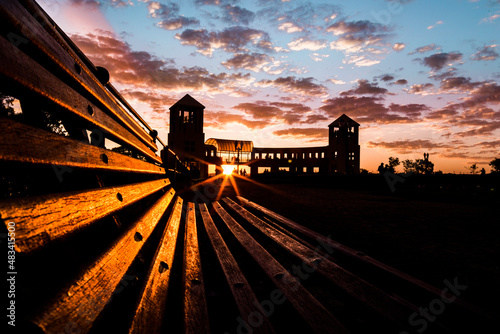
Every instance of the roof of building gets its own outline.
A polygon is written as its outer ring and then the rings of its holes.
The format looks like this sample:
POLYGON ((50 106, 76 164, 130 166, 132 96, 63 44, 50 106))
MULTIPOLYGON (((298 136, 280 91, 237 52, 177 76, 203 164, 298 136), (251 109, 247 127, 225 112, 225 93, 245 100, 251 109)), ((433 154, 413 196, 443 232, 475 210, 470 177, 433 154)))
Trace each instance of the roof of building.
POLYGON ((168 109, 172 109, 175 106, 185 106, 201 108, 205 108, 205 106, 204 106, 191 96, 188 94, 187 94, 168 109))
POLYGON ((329 125, 329 127, 334 126, 338 126, 342 123, 347 123, 347 125, 361 126, 360 125, 360 124, 353 120, 351 118, 344 114, 343 114, 339 117, 329 125))
POLYGON ((238 146, 241 146, 241 152, 252 152, 253 148, 253 142, 251 141, 243 141, 239 140, 223 139, 210 138, 206 140, 205 144, 210 145, 212 145, 216 147, 218 151, 222 151, 237 152, 236 149, 235 144, 237 143, 238 146))

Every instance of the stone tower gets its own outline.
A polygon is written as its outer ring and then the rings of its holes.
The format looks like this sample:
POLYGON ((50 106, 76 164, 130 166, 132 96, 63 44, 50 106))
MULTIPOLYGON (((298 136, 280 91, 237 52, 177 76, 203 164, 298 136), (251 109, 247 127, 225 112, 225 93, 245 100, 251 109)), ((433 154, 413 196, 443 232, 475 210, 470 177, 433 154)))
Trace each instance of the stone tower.
POLYGON ((344 114, 329 125, 329 144, 328 148, 329 168, 330 172, 345 174, 358 174, 360 170, 360 156, 359 133, 359 124, 344 114))
POLYGON ((179 158, 185 164, 195 173, 200 172, 200 177, 205 177, 207 168, 204 162, 205 158, 205 136, 203 131, 204 111, 205 107, 188 94, 186 95, 170 107, 170 128, 168 136, 168 146, 179 158))

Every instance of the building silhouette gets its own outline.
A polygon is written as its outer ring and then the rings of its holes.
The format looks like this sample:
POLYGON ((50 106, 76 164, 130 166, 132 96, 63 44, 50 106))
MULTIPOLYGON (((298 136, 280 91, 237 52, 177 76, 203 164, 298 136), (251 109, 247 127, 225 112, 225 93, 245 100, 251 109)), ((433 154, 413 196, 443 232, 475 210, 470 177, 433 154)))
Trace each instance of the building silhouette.
MULTIPOLYGON (((201 177, 206 177, 205 150, 205 136, 203 131, 204 111, 205 107, 188 94, 186 95, 169 108, 170 112, 170 122, 168 138, 168 146, 170 153, 175 153, 180 161, 191 170, 196 172, 199 171, 201 177)), ((175 167, 175 162, 169 153, 168 158, 168 167, 175 167)))
POLYGON ((327 146, 286 148, 272 148, 254 147, 252 141, 245 141, 237 139, 227 139, 209 138, 206 142, 203 130, 203 115, 205 107, 188 94, 170 107, 170 131, 168 135, 167 169, 175 169, 176 161, 174 155, 188 168, 203 177, 208 177, 208 165, 220 166, 225 164, 246 166, 250 167, 250 173, 254 175, 265 171, 276 172, 282 170, 298 173, 326 173, 359 174, 360 165, 359 124, 344 114, 339 117, 329 125, 329 140, 327 146))

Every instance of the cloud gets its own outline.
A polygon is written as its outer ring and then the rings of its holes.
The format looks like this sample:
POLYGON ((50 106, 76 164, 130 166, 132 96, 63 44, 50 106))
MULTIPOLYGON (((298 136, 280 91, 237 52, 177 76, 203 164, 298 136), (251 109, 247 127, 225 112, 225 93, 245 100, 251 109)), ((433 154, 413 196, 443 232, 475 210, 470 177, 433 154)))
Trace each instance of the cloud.
POLYGON ((475 87, 469 91, 469 94, 458 103, 452 103, 441 109, 430 113, 426 117, 426 119, 442 119, 449 125, 457 127, 470 128, 467 130, 455 133, 455 135, 460 137, 481 136, 489 136, 494 134, 500 127, 500 110, 493 107, 500 106, 500 87, 497 83, 489 82, 472 82, 467 78, 459 78, 456 85, 467 92, 466 86, 475 87))
POLYGON ((428 26, 427 29, 430 30, 434 28, 439 25, 443 24, 443 21, 437 21, 434 25, 428 26))
POLYGON ((358 80, 358 86, 354 89, 353 89, 346 91, 340 93, 341 96, 348 95, 354 95, 352 94, 358 95, 369 94, 374 95, 385 94, 388 92, 387 89, 379 87, 375 84, 374 83, 370 83, 366 80, 358 80))
POLYGON ((302 37, 294 40, 289 43, 288 42, 288 46, 291 50, 295 51, 306 50, 316 51, 325 48, 327 45, 327 41, 323 40, 312 40, 306 37, 302 37))
POLYGON ((279 25, 279 29, 291 33, 300 31, 323 30, 325 25, 332 20, 337 17, 340 12, 338 6, 327 4, 316 4, 312 2, 298 3, 278 1, 263 1, 262 4, 270 6, 258 12, 259 17, 260 16, 269 18, 271 22, 284 22, 279 25))
POLYGON ((426 57, 422 60, 422 63, 430 68, 435 71, 438 71, 445 67, 450 65, 454 62, 460 61, 462 58, 462 53, 458 52, 452 52, 448 53, 437 53, 430 56, 426 57))
POLYGON ((277 136, 288 137, 292 137, 305 138, 310 139, 307 141, 317 141, 328 138, 328 128, 289 128, 285 129, 273 131, 273 134, 277 136))
POLYGON ((340 20, 329 26, 325 31, 333 33, 334 36, 338 36, 337 40, 331 42, 330 45, 331 49, 340 50, 349 53, 361 51, 367 47, 373 47, 372 52, 380 51, 380 47, 387 47, 386 39, 391 36, 389 35, 390 29, 386 26, 378 23, 374 23, 366 20, 356 21, 350 21, 340 20))
POLYGON ((492 135, 495 131, 500 129, 500 121, 496 121, 494 122, 488 122, 487 124, 479 126, 480 127, 475 126, 473 129, 466 131, 456 133, 455 135, 461 137, 474 137, 479 136, 492 135))
POLYGON ((343 60, 343 63, 348 64, 352 64, 353 62, 355 66, 359 67, 363 67, 372 66, 377 64, 381 62, 378 60, 372 59, 368 59, 364 56, 348 56, 347 58, 343 60))
POLYGON ((409 55, 417 53, 423 53, 431 51, 438 50, 441 48, 437 46, 436 45, 437 44, 433 44, 435 43, 420 47, 416 49, 412 52, 409 53, 409 55))
POLYGON ((153 18, 158 18, 162 20, 156 24, 157 26, 167 30, 175 30, 180 29, 186 26, 199 24, 198 20, 194 18, 188 18, 178 14, 180 9, 179 5, 174 3, 164 4, 154 1, 148 2, 148 8, 149 16, 153 18))
POLYGON ((239 0, 195 0, 195 4, 200 6, 203 5, 209 5, 218 6, 222 5, 233 4, 237 2, 239 0))
POLYGON ((277 87, 280 91, 284 92, 301 95, 307 97, 324 97, 327 93, 327 88, 323 85, 314 83, 314 78, 310 77, 306 78, 298 78, 289 76, 287 77, 280 77, 273 80, 265 79, 258 82, 255 85, 262 87, 270 87, 268 86, 277 87))
POLYGON ((452 108, 447 107, 437 110, 433 111, 429 113, 425 116, 425 118, 430 120, 449 119, 459 114, 458 113, 458 112, 452 108))
POLYGON ((293 124, 298 123, 304 123, 303 118, 312 110, 308 106, 298 103, 277 102, 258 101, 254 102, 241 103, 233 107, 233 109, 243 111, 247 116, 251 116, 253 119, 260 120, 267 119, 271 124, 271 121, 279 123, 293 124))
POLYGON ((316 53, 314 53, 309 55, 311 58, 312 59, 317 62, 322 61, 326 58, 330 57, 329 56, 329 54, 323 54, 323 55, 316 53))
POLYGON ((135 100, 144 103, 148 104, 150 108, 154 111, 159 113, 168 112, 168 107, 176 103, 178 99, 171 96, 155 92, 147 91, 147 92, 136 90, 125 89, 120 92, 129 102, 135 100))
POLYGON ((367 147, 379 147, 391 150, 397 153, 406 154, 425 149, 426 150, 441 148, 448 148, 449 146, 448 144, 436 143, 426 139, 422 140, 420 139, 414 140, 408 139, 404 139, 406 140, 386 141, 377 142, 369 141, 366 143, 367 147))
POLYGON ((415 118, 421 116, 422 112, 430 110, 430 109, 427 105, 423 104, 412 104, 402 105, 394 103, 391 103, 389 107, 389 111, 401 113, 407 116, 415 118))
POLYGON ((405 113, 404 107, 397 105, 398 107, 393 110, 389 109, 382 103, 383 99, 379 97, 371 97, 363 96, 359 97, 355 96, 342 96, 340 97, 324 100, 320 110, 322 110, 332 117, 338 117, 343 114, 345 114, 356 118, 358 122, 386 124, 393 123, 412 123, 421 121, 420 117, 416 117, 410 113, 406 114, 405 113))
POLYGON ((451 91, 464 92, 468 92, 477 86, 481 85, 481 82, 471 82, 471 78, 459 77, 447 77, 442 80, 440 87, 442 91, 446 91, 448 93, 451 91))
POLYGON ((499 55, 495 50, 497 46, 498 45, 492 44, 494 45, 485 45, 482 49, 478 49, 478 50, 471 58, 472 60, 483 61, 492 61, 496 60, 499 56, 499 55))
POLYGON ((330 81, 332 83, 337 85, 338 84, 345 84, 346 82, 342 80, 338 79, 328 79, 328 81, 330 81))
POLYGON ((394 80, 394 76, 390 74, 383 74, 385 75, 381 75, 373 78, 376 80, 379 79, 386 82, 394 80))
POLYGON ((255 13, 251 11, 241 7, 228 4, 228 5, 224 6, 224 13, 223 20, 227 22, 233 22, 246 25, 253 21, 255 17, 255 13))
POLYGON ((151 90, 156 88, 169 91, 182 92, 189 90, 197 90, 210 92, 216 94, 226 93, 237 96, 247 96, 250 94, 243 89, 250 86, 254 79, 248 74, 237 73, 231 74, 225 73, 213 74, 201 66, 185 67, 177 67, 172 60, 160 59, 147 52, 141 51, 133 51, 128 44, 119 40, 111 33, 102 31, 98 34, 74 35, 70 37, 94 64, 105 67, 111 73, 111 81, 140 88, 145 88, 151 90))
POLYGON ((269 40, 269 36, 265 31, 238 26, 229 27, 220 32, 210 32, 205 29, 196 30, 190 29, 184 30, 182 33, 174 35, 176 39, 180 40, 182 45, 191 45, 196 47, 200 53, 208 56, 212 55, 215 49, 221 49, 227 52, 232 52, 236 53, 243 52, 248 52, 247 45, 250 44, 260 49, 272 50, 269 40))
POLYGON ((132 3, 131 1, 119 0, 71 0, 69 1, 71 4, 80 5, 85 5, 95 7, 105 6, 118 7, 125 7, 133 4, 132 3))
POLYGON ((286 31, 287 33, 291 33, 300 32, 304 31, 304 28, 301 27, 296 24, 297 23, 291 22, 282 22, 278 28, 280 30, 286 31))
POLYGON ((262 129, 271 124, 269 120, 253 120, 245 118, 243 115, 237 114, 233 114, 225 111, 219 112, 207 111, 209 112, 205 112, 205 122, 204 126, 212 128, 225 128, 225 125, 232 123, 236 123, 244 125, 248 128, 253 130, 258 129, 262 129))
POLYGON ((241 69, 250 70, 256 72, 262 71, 264 67, 274 61, 274 58, 265 54, 259 53, 255 53, 247 54, 242 53, 236 54, 228 60, 222 63, 222 65, 229 69, 241 69))
POLYGON ((404 43, 395 43, 393 46, 393 50, 397 51, 398 52, 403 50, 406 46, 404 43))
POLYGON ((408 84, 408 81, 405 79, 400 79, 398 80, 397 80, 390 84, 402 85, 404 85, 408 84))
POLYGON ((488 17, 483 19, 479 22, 480 24, 487 23, 494 23, 492 22, 499 18, 500 18, 500 12, 496 12, 496 13, 491 15, 488 17))
POLYGON ((411 86, 410 87, 409 89, 405 89, 406 92, 410 94, 423 95, 430 95, 434 93, 430 92, 429 92, 433 87, 434 89, 434 84, 430 83, 426 83, 424 84, 415 84, 411 86))

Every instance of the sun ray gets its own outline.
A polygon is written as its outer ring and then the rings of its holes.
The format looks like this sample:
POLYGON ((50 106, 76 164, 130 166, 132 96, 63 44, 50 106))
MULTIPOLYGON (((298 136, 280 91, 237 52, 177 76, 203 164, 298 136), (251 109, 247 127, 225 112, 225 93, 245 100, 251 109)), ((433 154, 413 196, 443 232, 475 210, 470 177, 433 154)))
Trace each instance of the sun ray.
MULTIPOLYGON (((232 175, 229 175, 229 179, 232 186, 235 191, 237 196, 240 196, 240 193, 237 185, 235 180, 232 175)), ((233 175, 238 175, 239 174, 235 174, 233 175)))
POLYGON ((228 175, 224 175, 224 178, 219 190, 219 191, 215 200, 215 201, 219 201, 221 197, 225 187, 228 179, 229 177, 228 175))

